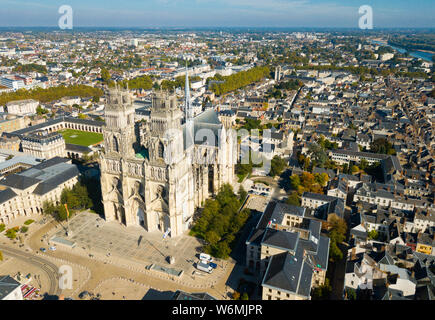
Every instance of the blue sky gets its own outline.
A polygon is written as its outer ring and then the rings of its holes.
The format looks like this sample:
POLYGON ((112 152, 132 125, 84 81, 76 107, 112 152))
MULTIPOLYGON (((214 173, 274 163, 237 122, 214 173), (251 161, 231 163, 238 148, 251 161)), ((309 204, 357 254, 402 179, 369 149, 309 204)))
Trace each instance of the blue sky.
POLYGON ((435 27, 435 6, 433 0, 253 0, 60 0, 0 0, 0 27, 17 26, 56 26, 61 15, 57 11, 61 5, 70 5, 73 9, 73 22, 76 27, 98 26, 103 27, 260 27, 358 27, 359 14, 357 9, 362 5, 371 5, 373 9, 373 23, 375 28, 394 27, 435 27))

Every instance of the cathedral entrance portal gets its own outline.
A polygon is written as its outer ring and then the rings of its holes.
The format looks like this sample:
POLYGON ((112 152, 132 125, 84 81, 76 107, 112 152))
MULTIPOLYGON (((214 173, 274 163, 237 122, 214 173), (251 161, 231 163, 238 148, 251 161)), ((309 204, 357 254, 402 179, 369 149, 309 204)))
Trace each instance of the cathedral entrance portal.
POLYGON ((144 212, 142 208, 138 207, 137 210, 138 223, 139 225, 144 227, 145 225, 145 217, 144 212))
POLYGON ((162 225, 159 212, 155 212, 155 218, 156 226, 157 230, 162 231, 161 228, 161 223, 162 225))
POLYGON ((169 215, 163 212, 157 212, 156 210, 155 214, 156 220, 156 227, 159 231, 164 233, 165 232, 170 228, 170 222, 169 215))

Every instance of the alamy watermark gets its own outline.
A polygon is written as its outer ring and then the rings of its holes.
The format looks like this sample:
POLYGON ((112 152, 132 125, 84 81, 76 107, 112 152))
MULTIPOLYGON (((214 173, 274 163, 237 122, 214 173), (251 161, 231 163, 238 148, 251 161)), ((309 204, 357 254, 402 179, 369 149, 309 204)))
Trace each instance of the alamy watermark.
MULTIPOLYGON (((188 146, 194 142, 197 147, 187 151, 190 164, 199 165, 212 165, 216 164, 223 165, 250 164, 255 165, 257 169, 266 174, 270 173, 271 164, 271 160, 274 155, 271 136, 271 129, 264 129, 261 134, 259 129, 253 129, 249 131, 243 128, 238 130, 221 128, 222 129, 214 130, 207 128, 202 128, 193 132, 193 127, 190 134, 186 129, 186 137, 188 146)), ((180 155, 174 138, 178 135, 179 137, 183 136, 181 130, 175 129, 168 129, 163 136, 167 142, 164 148, 163 157, 166 164, 170 165, 176 162, 180 155)))
POLYGON ((369 29, 369 30, 373 29, 373 8, 369 5, 362 5, 364 6, 360 6, 358 13, 363 16, 360 16, 358 25, 360 29, 364 30, 369 29))
POLYGON ((64 30, 65 29, 72 29, 73 27, 73 10, 71 6, 67 5, 63 5, 59 7, 58 13, 63 15, 59 18, 58 23, 58 25, 60 29, 64 30))
POLYGON ((71 266, 67 265, 63 265, 59 267, 59 271, 58 271, 61 276, 59 278, 59 288, 63 290, 68 289, 72 289, 73 287, 73 271, 71 266))

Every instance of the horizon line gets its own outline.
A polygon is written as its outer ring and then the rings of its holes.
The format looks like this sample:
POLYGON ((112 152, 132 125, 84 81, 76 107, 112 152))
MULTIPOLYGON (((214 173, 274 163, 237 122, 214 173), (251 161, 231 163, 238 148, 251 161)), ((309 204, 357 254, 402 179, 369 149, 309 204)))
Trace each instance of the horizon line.
POLYGON ((72 31, 77 28, 98 28, 105 29, 103 28, 136 29, 211 29, 209 28, 218 29, 234 29, 239 28, 245 29, 249 28, 254 29, 342 29, 359 30, 363 32, 371 32, 376 30, 391 29, 434 29, 435 31, 435 26, 429 27, 423 27, 419 26, 413 27, 373 27, 373 29, 365 29, 363 30, 357 27, 319 26, 82 26, 74 26, 73 29, 60 29, 57 25, 45 26, 40 26, 37 25, 33 26, 0 26, 0 29, 7 28, 55 28, 61 31, 72 31))

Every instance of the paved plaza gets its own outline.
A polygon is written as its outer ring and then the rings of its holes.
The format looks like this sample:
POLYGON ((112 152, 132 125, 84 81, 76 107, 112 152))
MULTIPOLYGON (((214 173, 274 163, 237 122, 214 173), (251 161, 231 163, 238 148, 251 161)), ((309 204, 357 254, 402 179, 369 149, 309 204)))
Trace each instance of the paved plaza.
POLYGON ((76 243, 76 247, 86 250, 89 254, 98 253, 103 254, 109 257, 118 258, 141 263, 144 267, 148 267, 152 264, 181 271, 185 274, 191 275, 194 269, 193 263, 198 260, 196 256, 199 252, 200 243, 196 238, 185 235, 179 236, 175 238, 169 238, 163 239, 162 233, 156 232, 149 232, 139 227, 125 227, 116 222, 107 222, 95 214, 87 212, 83 212, 69 220, 69 227, 72 232, 71 237, 66 237, 65 230, 61 229, 49 237, 51 238, 54 236, 70 240, 76 243), (169 265, 168 256, 175 257, 175 262, 169 265))

